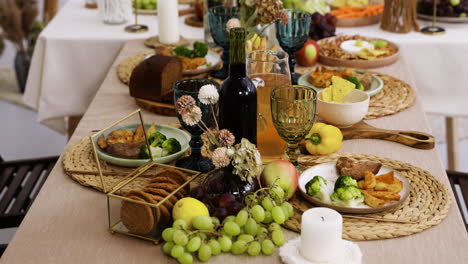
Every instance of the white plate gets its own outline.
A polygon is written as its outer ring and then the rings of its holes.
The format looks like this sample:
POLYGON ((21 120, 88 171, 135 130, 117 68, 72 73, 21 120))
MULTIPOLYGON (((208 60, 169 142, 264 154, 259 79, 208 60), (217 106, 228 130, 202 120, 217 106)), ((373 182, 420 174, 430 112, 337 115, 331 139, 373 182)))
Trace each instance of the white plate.
POLYGON ((328 162, 313 166, 303 172, 299 178, 299 188, 303 196, 312 203, 318 206, 323 206, 331 208, 343 213, 356 213, 363 214, 380 212, 394 208, 400 205, 409 196, 410 188, 409 181, 397 171, 384 166, 383 165, 377 175, 384 174, 393 171, 395 177, 402 181, 403 187, 399 193, 401 197, 399 201, 390 202, 383 206, 378 208, 373 208, 366 205, 364 203, 355 207, 342 207, 322 202, 318 199, 307 194, 305 186, 314 176, 321 176, 327 181, 326 190, 330 196, 333 192, 335 182, 339 175, 336 166, 336 162, 328 162))
MULTIPOLYGON (((373 74, 371 74, 372 79, 371 88, 363 91, 370 95, 368 96, 373 96, 379 93, 382 89, 384 84, 382 79, 373 74)), ((308 78, 311 73, 306 73, 302 75, 301 75, 299 79, 298 80, 298 84, 300 85, 307 86, 312 88, 318 92, 322 90, 323 90, 323 88, 319 88, 312 85, 308 80, 308 78)), ((356 70, 355 71, 361 74, 365 72, 364 71, 356 70)))

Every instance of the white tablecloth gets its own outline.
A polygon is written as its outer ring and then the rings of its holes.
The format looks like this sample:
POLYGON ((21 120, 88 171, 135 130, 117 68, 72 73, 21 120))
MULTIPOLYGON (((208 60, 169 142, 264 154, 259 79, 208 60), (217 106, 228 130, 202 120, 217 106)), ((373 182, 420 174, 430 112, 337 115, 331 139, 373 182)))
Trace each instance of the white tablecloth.
MULTIPOLYGON (((145 33, 128 33, 124 31, 125 24, 119 25, 109 25, 103 23, 96 9, 85 9, 83 0, 69 0, 68 2, 40 35, 33 56, 24 97, 25 103, 38 111, 38 121, 59 132, 66 133, 65 117, 81 115, 85 112, 107 73, 109 68, 125 42, 130 39, 145 38, 156 35, 158 30, 157 18, 153 15, 139 15, 139 22, 149 26, 149 31, 145 33)), ((200 39, 203 35, 203 29, 187 26, 183 21, 185 17, 181 17, 179 23, 180 34, 189 39, 200 39)), ((181 10, 189 5, 180 5, 181 10)), ((134 21, 130 21, 126 24, 131 24, 134 21)))
MULTIPOLYGON (((65 116, 83 115, 124 42, 129 39, 144 38, 157 34, 157 18, 153 16, 140 16, 141 23, 148 25, 150 29, 148 33, 133 34, 123 31, 124 25, 107 25, 102 22, 96 10, 84 9, 82 0, 70 0, 41 34, 33 57, 24 99, 28 105, 38 110, 38 121, 59 132, 66 133, 65 116)), ((428 36, 415 32, 407 34, 395 34, 380 30, 378 25, 356 28, 339 28, 337 33, 359 34, 384 38, 398 43, 401 48, 401 55, 406 58, 419 90, 418 97, 422 100, 424 109, 428 112, 454 116, 468 116, 468 104, 464 102, 468 97, 468 24, 440 24, 447 29, 447 34, 440 36, 428 36)), ((185 25, 182 16, 179 21, 181 35, 190 39, 202 39, 204 30, 185 25)), ((427 23, 420 21, 421 26, 427 23)))

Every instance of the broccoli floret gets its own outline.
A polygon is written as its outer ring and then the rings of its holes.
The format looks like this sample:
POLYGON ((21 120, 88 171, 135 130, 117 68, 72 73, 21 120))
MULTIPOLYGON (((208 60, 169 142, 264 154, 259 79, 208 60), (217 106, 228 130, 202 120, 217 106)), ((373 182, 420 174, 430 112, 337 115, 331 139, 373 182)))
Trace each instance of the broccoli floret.
POLYGON ((362 90, 364 90, 364 88, 362 84, 357 77, 354 76, 350 76, 347 78, 346 79, 354 84, 355 84, 355 89, 362 90))
POLYGON ((332 203, 338 206, 349 207, 355 207, 360 204, 364 201, 364 196, 361 191, 357 187, 353 186, 344 186, 346 187, 341 187, 335 190, 335 192, 330 196, 332 203))
POLYGON ((154 132, 148 136, 148 140, 149 144, 153 147, 160 147, 165 140, 167 139, 165 135, 159 132, 154 132))
POLYGON ((207 55, 208 51, 208 46, 204 43, 196 41, 195 41, 193 45, 194 49, 193 48, 193 53, 194 57, 205 57, 207 55))
POLYGON ((183 57, 192 58, 194 57, 194 52, 188 48, 183 46, 180 46, 173 49, 173 55, 175 56, 179 56, 183 57))
POLYGON ((170 138, 166 140, 162 143, 162 148, 168 152, 168 154, 170 154, 178 152, 181 150, 181 146, 177 139, 173 138, 170 138))
POLYGON ((314 176, 305 186, 306 191, 308 195, 315 197, 319 199, 324 202, 329 202, 329 196, 325 189, 327 189, 325 187, 327 184, 327 182, 323 177, 319 176, 314 176))
POLYGON ((335 183, 334 190, 336 193, 337 189, 338 189, 342 187, 351 186, 358 187, 357 181, 350 176, 345 175, 341 175, 336 181, 335 183))
POLYGON ((150 157, 148 149, 146 144, 145 144, 141 146, 139 154, 139 158, 142 159, 149 159, 150 157))

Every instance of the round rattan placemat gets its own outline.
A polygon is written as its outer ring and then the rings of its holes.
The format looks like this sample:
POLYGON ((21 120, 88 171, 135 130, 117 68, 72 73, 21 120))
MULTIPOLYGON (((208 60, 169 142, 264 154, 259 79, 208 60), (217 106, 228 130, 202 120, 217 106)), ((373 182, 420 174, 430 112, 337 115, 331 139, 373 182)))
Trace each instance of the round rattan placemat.
MULTIPOLYGON (((324 156, 304 156, 299 158, 299 164, 308 166, 337 160, 341 156, 351 157, 358 160, 366 160, 379 162, 388 167, 398 170, 400 174, 407 178, 410 183, 410 194, 406 201, 395 210, 372 214, 364 215, 370 217, 417 222, 417 224, 405 224, 380 221, 343 218, 343 238, 348 240, 361 241, 393 238, 410 235, 422 231, 440 223, 447 215, 450 207, 451 201, 447 188, 428 172, 414 166, 410 164, 398 161, 364 154, 351 154, 341 153, 324 156)), ((284 226, 289 229, 296 232, 300 232, 301 215, 297 209, 295 215, 286 222, 284 226)), ((305 200, 301 195, 296 194, 290 202, 297 208, 303 211, 313 207, 310 203, 305 200)))
POLYGON ((120 81, 128 85, 129 81, 134 68, 144 60, 146 56, 150 54, 154 54, 154 51, 147 51, 145 52, 139 53, 124 60, 118 65, 117 70, 117 74, 120 81))
POLYGON ((189 41, 182 36, 180 36, 179 42, 172 44, 164 44, 159 41, 159 36, 155 36, 145 39, 144 42, 145 46, 149 47, 150 48, 156 48, 164 46, 170 46, 174 47, 181 46, 185 46, 189 44, 189 41))

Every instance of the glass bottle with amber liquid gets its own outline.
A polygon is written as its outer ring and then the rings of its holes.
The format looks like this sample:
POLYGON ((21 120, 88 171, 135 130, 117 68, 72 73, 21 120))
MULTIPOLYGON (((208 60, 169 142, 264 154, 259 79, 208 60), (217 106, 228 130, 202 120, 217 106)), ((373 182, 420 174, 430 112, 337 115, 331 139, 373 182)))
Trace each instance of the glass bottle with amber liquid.
POLYGON ((256 117, 257 115, 257 97, 256 88, 253 82, 246 76, 246 65, 245 42, 246 32, 244 28, 234 28, 230 30, 230 56, 229 75, 220 88, 219 112, 220 128, 230 130, 234 135, 237 143, 243 138, 247 139, 256 145, 257 123, 256 117))

